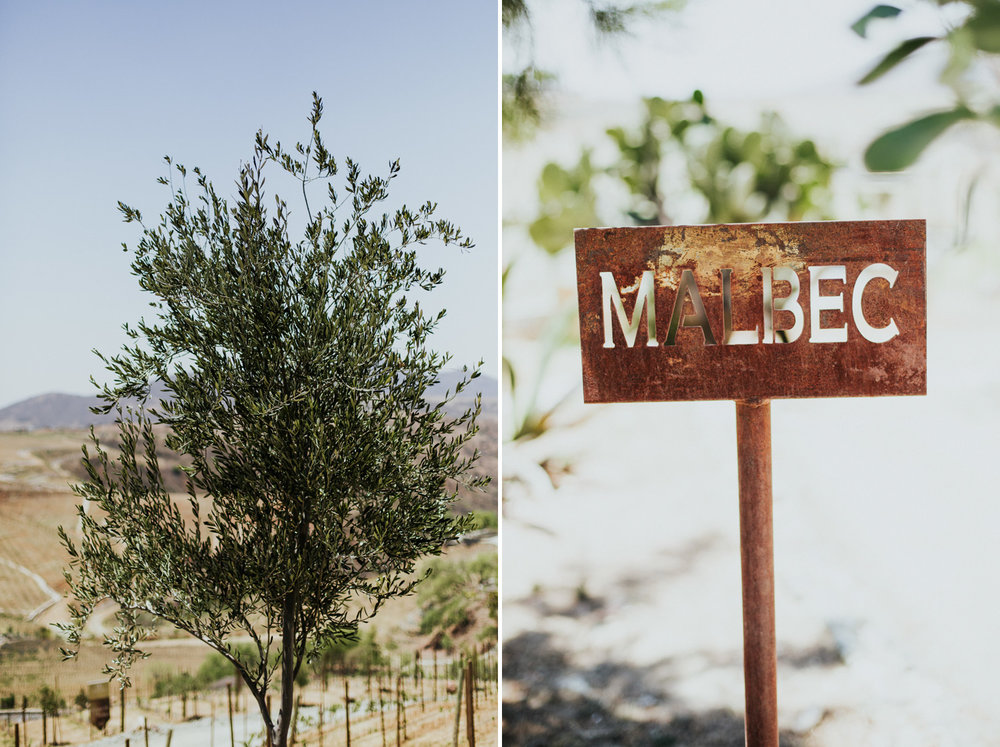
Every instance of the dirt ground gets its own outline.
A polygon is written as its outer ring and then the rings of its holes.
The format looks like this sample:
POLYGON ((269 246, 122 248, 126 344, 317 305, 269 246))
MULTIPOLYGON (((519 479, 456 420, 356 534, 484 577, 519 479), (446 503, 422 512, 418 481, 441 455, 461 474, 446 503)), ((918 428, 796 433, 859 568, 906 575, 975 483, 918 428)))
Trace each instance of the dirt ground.
MULTIPOLYGON (((188 702, 188 719, 182 718, 179 698, 164 698, 146 701, 141 708, 127 701, 124 733, 120 732, 121 706, 114 700, 105 736, 87 724, 87 714, 73 709, 58 720, 58 740, 60 744, 123 747, 127 738, 132 745, 145 744, 148 729, 149 744, 155 747, 165 744, 169 733, 172 747, 199 747, 229 744, 229 726, 225 690, 188 702)), ((446 690, 447 684, 442 678, 436 700, 433 696, 433 682, 424 681, 423 694, 411 685, 407 689, 408 700, 399 725, 401 743, 434 747, 452 743, 457 705, 456 696, 446 690)), ((347 732, 342 705, 333 695, 334 691, 342 693, 342 680, 338 679, 325 694, 317 684, 307 687, 301 693, 300 723, 295 742, 302 747, 346 745, 347 732), (325 712, 320 736, 319 708, 325 712)), ((387 744, 396 744, 396 709, 386 701, 381 718, 377 708, 369 713, 365 680, 351 679, 350 691, 358 693, 357 699, 353 696, 350 731, 352 745, 376 747, 383 745, 383 727, 387 744)), ((495 686, 485 685, 477 693, 474 721, 476 745, 490 746, 499 744, 498 700, 495 686)), ((233 727, 236 743, 241 744, 257 735, 256 744, 260 744, 261 722, 255 708, 243 697, 235 697, 233 727)), ((29 718, 26 724, 20 724, 23 746, 25 733, 33 744, 39 744, 42 736, 42 720, 29 718)), ((465 706, 463 701, 459 727, 459 745, 467 744, 465 706)), ((4 736, 12 740, 13 730, 0 718, 0 745, 4 736)), ((48 721, 47 736, 52 739, 52 723, 48 721)))
MULTIPOLYGON (((77 497, 69 491, 65 460, 78 457, 83 432, 48 432, 0 433, 0 694, 33 697, 43 684, 56 689, 70 702, 87 683, 98 679, 109 654, 97 639, 114 608, 97 612, 88 628, 96 637, 86 639, 75 662, 63 662, 59 650, 61 641, 49 626, 67 619, 62 570, 67 560, 55 532, 60 524, 75 533, 77 497)), ((57 722, 59 743, 123 745, 126 737, 134 744, 145 743, 144 723, 148 725, 150 745, 164 744, 172 729, 172 747, 229 744, 225 689, 188 703, 188 719, 183 719, 179 698, 152 699, 154 675, 197 670, 211 650, 205 644, 166 628, 161 637, 142 646, 152 655, 134 666, 126 710, 125 735, 120 734, 120 705, 115 700, 108 728, 113 735, 103 738, 87 724, 86 715, 70 707, 57 722)), ((411 691, 406 711, 406 744, 451 744, 456 703, 443 682, 435 700, 429 682, 423 695, 411 691)), ((419 611, 415 596, 389 600, 374 621, 380 643, 409 654, 426 648, 431 636, 418 634, 419 611)), ((333 697, 312 684, 303 691, 302 728, 299 744, 319 745, 319 709, 336 705, 333 697)), ((498 744, 498 698, 495 683, 479 692, 475 722, 477 744, 498 744)), ((352 744, 382 744, 381 721, 368 713, 366 703, 354 703, 363 710, 352 714, 352 744)), ((497 552, 495 534, 447 547, 446 554, 449 559, 467 560, 479 554, 497 552)), ((260 721, 248 708, 245 695, 236 698, 235 735, 242 742, 261 730, 260 721)), ((477 634, 488 621, 486 609, 475 608, 475 622, 452 639, 458 647, 478 645, 477 634)), ((343 707, 327 716, 323 744, 340 744, 344 736, 343 707)), ((28 713, 22 727, 35 745, 42 735, 42 721, 28 713)), ((395 741, 395 712, 387 704, 386 723, 388 744, 395 741)), ((0 714, 0 746, 14 738, 0 714)), ((424 666, 431 672, 431 651, 423 651, 424 666)), ((354 680, 351 692, 361 692, 368 685, 354 680)), ((463 741, 466 727, 463 714, 460 733, 463 741)), ((51 724, 47 724, 46 736, 52 740, 51 724)), ((449 657, 439 654, 442 667, 449 657)))

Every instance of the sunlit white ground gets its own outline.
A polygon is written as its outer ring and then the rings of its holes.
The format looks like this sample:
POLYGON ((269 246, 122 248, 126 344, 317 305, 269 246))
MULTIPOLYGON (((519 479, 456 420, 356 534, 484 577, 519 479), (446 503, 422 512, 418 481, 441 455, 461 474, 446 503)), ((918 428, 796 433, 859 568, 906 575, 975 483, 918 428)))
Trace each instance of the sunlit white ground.
MULTIPOLYGON (((999 544, 1000 351, 991 332, 1000 311, 1000 260, 994 251, 972 251, 939 258, 929 266, 928 397, 775 401, 772 405, 777 634, 780 653, 790 657, 822 645, 840 652, 846 663, 807 667, 779 661, 779 722, 819 745, 868 744, 933 745, 1000 744, 1000 647, 999 544)), ((720 402, 571 407, 586 419, 571 427, 553 429, 536 443, 504 452, 507 483, 503 545, 504 640, 529 632, 550 633, 552 646, 569 653, 568 681, 555 684, 601 699, 609 694, 587 690, 585 679, 573 674, 607 661, 633 668, 651 686, 676 698, 670 709, 743 708, 738 527, 734 404, 720 402), (555 490, 531 465, 536 457, 567 460, 572 469, 555 490), (578 590, 598 601, 596 613, 576 616, 551 612, 574 604, 578 590)), ((647 711, 640 718, 656 717, 655 697, 647 711)), ((621 707, 636 708, 636 703, 622 697, 621 707)))

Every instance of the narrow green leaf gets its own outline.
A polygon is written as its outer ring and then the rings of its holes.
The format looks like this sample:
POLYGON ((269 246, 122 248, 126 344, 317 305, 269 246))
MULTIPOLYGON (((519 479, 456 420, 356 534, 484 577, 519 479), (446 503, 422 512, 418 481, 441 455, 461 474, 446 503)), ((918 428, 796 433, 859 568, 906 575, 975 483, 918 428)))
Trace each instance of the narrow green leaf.
POLYGON ((938 37, 918 37, 904 41, 889 53, 873 68, 863 77, 859 81, 859 85, 864 85, 870 83, 879 78, 897 65, 911 54, 922 47, 927 43, 938 39, 938 37))
POLYGON ((851 29, 862 38, 866 37, 867 28, 870 22, 874 20, 894 17, 899 15, 902 11, 898 7, 881 4, 874 7, 860 19, 851 26, 851 29))
POLYGON ((886 132, 871 143, 864 154, 865 166, 871 171, 898 171, 910 166, 930 143, 952 125, 962 120, 975 118, 974 114, 965 107, 959 107, 953 110, 943 111, 928 115, 886 132))

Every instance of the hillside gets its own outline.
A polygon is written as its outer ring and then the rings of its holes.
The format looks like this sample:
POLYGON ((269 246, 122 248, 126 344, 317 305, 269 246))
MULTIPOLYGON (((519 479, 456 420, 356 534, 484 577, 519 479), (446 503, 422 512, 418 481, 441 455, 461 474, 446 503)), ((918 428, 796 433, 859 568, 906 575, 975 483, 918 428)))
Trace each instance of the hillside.
MULTIPOLYGON (((41 429, 70 429, 87 428, 92 425, 111 424, 115 419, 114 414, 101 415, 92 413, 91 408, 102 404, 98 397, 58 393, 47 393, 17 402, 0 409, 0 432, 19 431, 29 431, 41 429)), ((453 400, 449 409, 455 413, 472 405, 476 394, 482 395, 482 409, 484 416, 496 418, 498 406, 498 383, 495 378, 483 375, 471 381, 469 387, 453 400)), ((430 389, 430 396, 440 398, 453 391, 462 374, 455 371, 443 371, 438 383, 430 389)), ((162 387, 154 387, 153 400, 159 399, 163 392, 162 387)))
MULTIPOLYGON (((68 559, 56 536, 59 525, 78 539, 77 499, 68 485, 81 477, 80 448, 88 433, 81 429, 0 432, 0 695, 28 696, 30 710, 42 684, 55 689, 69 700, 88 683, 100 678, 100 669, 110 656, 98 638, 113 622, 114 605, 106 604, 95 610, 77 662, 61 662, 60 642, 50 624, 67 620, 63 571, 68 559)), ((442 670, 461 649, 487 649, 496 638, 496 539, 477 532, 462 543, 448 546, 439 558, 420 563, 421 570, 434 562, 436 577, 464 580, 461 584, 427 587, 426 593, 390 600, 366 629, 385 653, 387 667, 403 668, 418 653, 428 673, 439 659, 442 670), (492 581, 483 585, 478 574, 483 567, 492 567, 492 581)), ((131 708, 128 727, 135 745, 144 718, 161 734, 168 728, 177 730, 173 745, 203 744, 207 723, 180 718, 177 698, 156 698, 160 680, 198 674, 210 653, 203 644, 161 624, 148 648, 152 656, 136 665, 130 697, 142 700, 131 708)), ((454 681, 449 692, 442 686, 433 700, 427 684, 428 708, 424 717, 423 691, 409 690, 409 716, 414 743, 441 744, 450 739, 454 706, 454 681)), ((460 509, 496 510, 496 420, 484 418, 475 444, 485 454, 478 467, 495 477, 489 492, 460 498, 460 509)), ((496 745, 496 680, 484 686, 476 718, 478 739, 496 745)), ((358 744, 378 743, 379 712, 360 698, 351 717, 358 744)), ((66 733, 61 743, 89 743, 85 714, 64 713, 66 733)), ((302 689, 303 705, 332 702, 315 671, 310 669, 311 682, 302 689)), ((164 455, 160 465, 175 489, 182 481, 177 455, 164 455)), ((226 702, 211 688, 195 695, 205 715, 214 697, 220 712, 226 702)), ((100 425, 95 429, 110 450, 118 443, 113 425, 100 425)), ((364 693, 366 678, 356 673, 352 680, 351 693, 364 693)), ((174 495, 185 517, 191 511, 180 495, 174 495)), ((304 719, 302 729, 315 728, 315 712, 311 720, 304 719)), ((241 713, 242 733, 247 735, 246 716, 241 713)), ((117 731, 117 712, 109 728, 117 731)), ((28 729, 37 729, 29 714, 28 729)), ((213 729, 229 728, 222 720, 213 729)), ((384 719, 392 725, 394 713, 384 719)))

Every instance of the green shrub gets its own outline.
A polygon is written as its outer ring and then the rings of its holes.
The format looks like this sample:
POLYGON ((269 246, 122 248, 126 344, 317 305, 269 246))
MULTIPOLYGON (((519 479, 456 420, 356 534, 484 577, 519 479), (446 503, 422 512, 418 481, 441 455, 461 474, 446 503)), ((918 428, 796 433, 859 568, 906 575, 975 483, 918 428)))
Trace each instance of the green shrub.
POLYGON ((497 512, 491 511, 472 511, 468 514, 473 520, 472 531, 478 530, 489 529, 495 530, 499 528, 499 521, 497 512))
POLYGON ((481 554, 469 561, 450 561, 440 558, 432 560, 427 566, 431 576, 419 587, 418 599, 421 609, 420 633, 425 634, 436 631, 447 632, 459 631, 471 624, 476 606, 486 607, 494 617, 496 613, 497 553, 488 552, 481 554))
POLYGON ((198 689, 198 684, 195 678, 188 672, 179 672, 177 673, 156 673, 153 675, 154 683, 154 697, 161 697, 171 695, 175 696, 185 694, 198 689))
POLYGON ((216 652, 212 652, 204 659, 195 676, 195 679, 200 686, 205 687, 219 680, 234 677, 236 670, 232 663, 221 654, 216 652))
POLYGON ((47 686, 42 686, 38 692, 38 697, 40 706, 44 714, 49 715, 57 715, 61 709, 65 708, 66 704, 65 698, 62 697, 60 693, 47 686))
POLYGON ((481 642, 484 641, 496 641, 498 637, 498 628, 494 625, 490 625, 483 628, 477 636, 477 640, 481 642))

